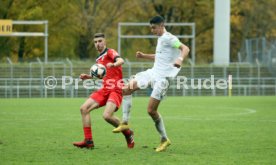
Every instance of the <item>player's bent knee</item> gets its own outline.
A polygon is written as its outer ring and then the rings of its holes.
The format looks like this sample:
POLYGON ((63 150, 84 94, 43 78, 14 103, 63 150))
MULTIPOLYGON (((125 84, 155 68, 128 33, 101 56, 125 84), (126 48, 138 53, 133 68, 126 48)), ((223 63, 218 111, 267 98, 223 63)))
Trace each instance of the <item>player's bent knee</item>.
POLYGON ((103 116, 104 120, 108 121, 109 120, 111 119, 111 115, 108 113, 103 113, 103 116))
POLYGON ((82 106, 80 109, 81 114, 85 115, 85 114, 89 113, 89 110, 86 108, 82 106))
POLYGON ((154 117, 158 116, 158 114, 157 109, 156 109, 152 107, 148 107, 147 110, 147 111, 150 116, 156 118, 154 117))
POLYGON ((155 112, 152 108, 148 108, 147 111, 150 116, 154 115, 155 113, 155 112))

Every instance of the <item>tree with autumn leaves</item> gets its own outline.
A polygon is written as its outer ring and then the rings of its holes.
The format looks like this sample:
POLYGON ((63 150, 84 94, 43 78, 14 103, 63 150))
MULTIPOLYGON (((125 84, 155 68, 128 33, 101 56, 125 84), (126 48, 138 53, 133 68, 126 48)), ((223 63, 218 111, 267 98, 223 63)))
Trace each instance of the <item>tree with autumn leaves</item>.
MULTIPOLYGON (((92 37, 95 32, 103 32, 107 35, 108 46, 117 49, 117 28, 119 22, 147 22, 152 16, 159 15, 163 16, 167 22, 195 22, 196 26, 196 63, 209 63, 213 61, 213 42, 214 20, 214 0, 119 0, 46 0, 42 1, 28 0, 24 1, 18 0, 2 0, 0 3, 0 19, 25 20, 49 20, 49 60, 57 60, 67 58, 79 60, 84 60, 94 58, 98 55, 94 48, 92 37)), ((257 37, 264 37, 269 40, 275 38, 276 34, 276 16, 275 12, 276 4, 275 0, 251 0, 247 1, 231 0, 231 62, 237 61, 237 53, 244 48, 244 40, 248 38, 257 37)), ((43 38, 35 37, 0 37, 0 60, 4 61, 6 57, 11 58, 14 62, 34 60, 37 56, 43 59, 44 53, 44 43, 43 38)), ((155 48, 156 40, 152 39, 122 39, 122 56, 131 60, 135 60, 134 54, 137 50, 141 50, 145 52, 153 52, 155 48)), ((149 28, 143 27, 131 29, 124 28, 123 32, 127 34, 150 34, 149 28)), ((14 31, 43 31, 43 27, 37 26, 14 26, 14 31)), ((181 28, 174 29, 171 27, 167 28, 175 33, 181 34, 185 32, 185 29, 181 28)), ((190 45, 191 40, 182 40, 185 44, 190 45)))

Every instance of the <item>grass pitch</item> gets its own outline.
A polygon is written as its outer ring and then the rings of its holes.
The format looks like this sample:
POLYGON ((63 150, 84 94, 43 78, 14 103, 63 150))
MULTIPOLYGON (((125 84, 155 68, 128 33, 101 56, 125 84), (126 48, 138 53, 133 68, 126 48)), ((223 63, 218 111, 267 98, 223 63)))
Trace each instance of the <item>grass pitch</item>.
MULTIPOLYGON (((147 114, 146 110, 148 98, 135 97, 133 101, 133 105, 130 123, 135 133, 135 140, 136 144, 134 149, 128 149, 123 134, 114 134, 110 131, 114 128, 102 119, 102 108, 91 112, 93 135, 96 147, 92 150, 79 149, 72 146, 72 142, 82 140, 83 136, 79 107, 86 99, 0 99, 0 164, 79 164, 99 164, 103 165, 118 164, 141 164, 145 165, 160 164, 239 164, 276 164, 276 97, 168 97, 161 104, 159 110, 164 119, 167 133, 173 143, 166 152, 156 153, 153 148, 159 144, 159 136, 156 131, 153 122, 147 114)), ((115 114, 121 118, 121 109, 115 114)))

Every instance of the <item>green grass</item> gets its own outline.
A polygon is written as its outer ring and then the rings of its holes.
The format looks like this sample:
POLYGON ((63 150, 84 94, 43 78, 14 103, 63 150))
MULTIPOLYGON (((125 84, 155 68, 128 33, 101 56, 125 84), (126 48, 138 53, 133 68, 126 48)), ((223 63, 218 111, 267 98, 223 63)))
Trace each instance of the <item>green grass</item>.
MULTIPOLYGON (((167 131, 172 143, 166 152, 156 154, 153 148, 159 144, 159 137, 152 121, 146 112, 148 98, 134 98, 131 120, 131 125, 135 132, 136 147, 131 150, 127 148, 123 135, 110 132, 113 128, 102 119, 102 108, 91 112, 93 135, 96 147, 92 150, 74 148, 71 143, 83 139, 83 135, 79 107, 85 99, 0 99, 0 164, 99 164, 103 165, 118 164, 141 164, 145 165, 160 164, 248 164, 276 164, 276 97, 169 97, 162 102, 159 109, 164 119, 167 131)), ((121 109, 115 114, 121 118, 121 109)))

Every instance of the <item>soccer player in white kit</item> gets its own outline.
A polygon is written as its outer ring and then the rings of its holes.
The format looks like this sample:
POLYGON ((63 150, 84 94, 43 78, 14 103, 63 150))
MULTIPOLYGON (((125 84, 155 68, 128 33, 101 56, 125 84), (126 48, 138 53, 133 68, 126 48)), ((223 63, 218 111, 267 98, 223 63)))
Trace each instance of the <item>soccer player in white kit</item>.
POLYGON ((150 21, 150 27, 153 34, 158 36, 158 41, 156 49, 155 54, 146 54, 137 50, 136 57, 139 58, 154 60, 154 65, 152 68, 142 72, 137 73, 133 79, 124 87, 123 92, 124 97, 123 100, 123 121, 118 127, 113 130, 114 134, 125 130, 129 128, 128 123, 130 113, 130 109, 132 104, 132 98, 131 94, 135 91, 139 89, 144 89, 151 85, 152 89, 153 89, 150 98, 147 109, 148 113, 154 121, 156 128, 159 133, 161 137, 161 143, 156 149, 157 152, 164 151, 171 143, 167 136, 164 124, 162 117, 158 111, 157 112, 158 107, 168 88, 168 78, 172 78, 176 77, 181 67, 183 61, 189 52, 189 48, 185 45, 179 41, 177 37, 166 31, 164 23, 164 19, 160 16, 154 16, 150 21))

